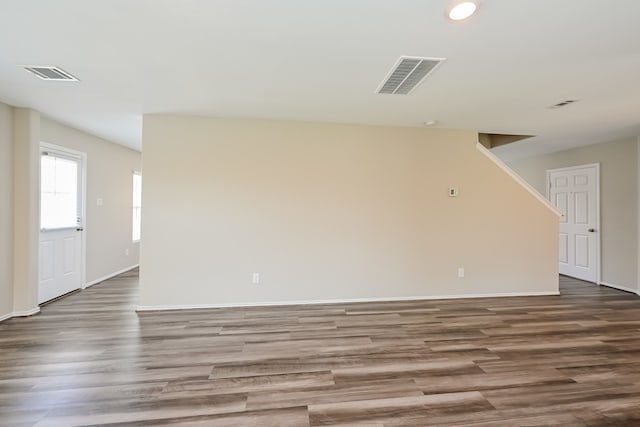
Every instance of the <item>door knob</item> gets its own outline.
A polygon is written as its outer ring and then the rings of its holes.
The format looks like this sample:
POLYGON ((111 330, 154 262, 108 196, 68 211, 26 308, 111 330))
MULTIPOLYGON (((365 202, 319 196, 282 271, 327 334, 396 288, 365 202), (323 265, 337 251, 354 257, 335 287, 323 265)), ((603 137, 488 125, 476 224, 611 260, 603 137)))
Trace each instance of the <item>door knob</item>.
POLYGON ((594 228, 590 228, 589 230, 588 228, 588 232, 593 232, 591 233, 595 232, 595 229, 594 228))

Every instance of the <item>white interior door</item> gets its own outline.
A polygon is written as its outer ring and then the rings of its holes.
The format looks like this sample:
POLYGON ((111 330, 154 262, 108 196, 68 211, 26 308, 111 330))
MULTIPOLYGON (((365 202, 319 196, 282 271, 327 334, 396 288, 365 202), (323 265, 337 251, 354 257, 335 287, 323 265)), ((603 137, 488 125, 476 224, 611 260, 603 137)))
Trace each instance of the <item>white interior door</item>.
POLYGON ((83 241, 82 237, 83 225, 83 174, 84 160, 83 155, 58 149, 51 149, 43 145, 41 151, 40 174, 41 178, 40 193, 41 211, 40 222, 39 269, 39 293, 38 302, 42 303, 80 288, 82 283, 83 259, 83 241))
POLYGON ((598 164, 571 168, 557 169, 547 171, 549 199, 561 213, 559 232, 559 272, 563 274, 591 282, 597 283, 599 264, 598 231, 599 221, 598 217, 599 207, 598 194, 599 182, 598 164))

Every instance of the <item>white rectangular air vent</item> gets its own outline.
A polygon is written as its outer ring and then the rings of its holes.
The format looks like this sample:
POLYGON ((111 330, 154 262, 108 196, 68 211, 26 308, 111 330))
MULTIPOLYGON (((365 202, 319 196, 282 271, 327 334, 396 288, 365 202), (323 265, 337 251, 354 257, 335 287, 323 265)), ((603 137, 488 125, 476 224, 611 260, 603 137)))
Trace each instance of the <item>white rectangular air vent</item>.
POLYGON ((397 94, 406 95, 410 93, 431 73, 446 59, 444 58, 432 58, 410 57, 403 56, 399 59, 390 72, 380 85, 376 91, 377 93, 386 94, 397 94))
POLYGON ((56 81, 79 81, 77 78, 61 69, 57 67, 51 66, 25 66, 24 68, 28 71, 32 73, 41 79, 45 80, 56 81))

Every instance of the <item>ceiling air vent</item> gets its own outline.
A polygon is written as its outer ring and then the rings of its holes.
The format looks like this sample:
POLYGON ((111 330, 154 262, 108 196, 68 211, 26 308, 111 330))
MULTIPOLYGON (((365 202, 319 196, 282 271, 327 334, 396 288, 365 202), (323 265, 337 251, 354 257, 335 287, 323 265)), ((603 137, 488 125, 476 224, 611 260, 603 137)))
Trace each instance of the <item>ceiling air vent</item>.
POLYGON ((380 85, 376 91, 377 93, 386 94, 397 94, 406 95, 410 93, 432 72, 446 59, 444 58, 434 58, 404 57, 404 56, 399 59, 390 72, 380 85))
POLYGON ((45 80, 54 81, 79 81, 76 77, 57 67, 51 66, 25 66, 24 68, 28 71, 32 73, 41 79, 45 80))
POLYGON ((577 102, 577 100, 569 99, 567 100, 566 100, 548 107, 548 108, 553 109, 555 109, 563 107, 571 104, 577 102))

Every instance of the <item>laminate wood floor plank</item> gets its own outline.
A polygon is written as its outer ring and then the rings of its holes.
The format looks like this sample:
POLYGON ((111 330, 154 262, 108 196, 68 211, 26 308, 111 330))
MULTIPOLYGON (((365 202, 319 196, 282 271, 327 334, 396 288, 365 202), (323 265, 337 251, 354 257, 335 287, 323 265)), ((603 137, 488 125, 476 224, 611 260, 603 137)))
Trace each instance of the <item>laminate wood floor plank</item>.
POLYGON ((314 372, 292 373, 273 375, 267 375, 235 378, 209 378, 205 380, 187 380, 171 381, 162 391, 163 396, 193 396, 238 393, 260 392, 267 391, 285 391, 291 388, 302 388, 324 386, 333 386, 335 382, 331 371, 318 371, 314 372))
POLYGON ((494 408, 479 392, 474 392, 446 393, 432 395, 414 396, 354 401, 309 405, 310 422, 312 426, 328 426, 336 424, 359 422, 382 422, 383 424, 400 419, 408 420, 417 425, 423 425, 428 419, 432 421, 438 417, 452 413, 461 414, 471 417, 473 413, 494 408))
POLYGON ((133 423, 138 421, 159 420, 187 417, 196 415, 207 416, 243 412, 246 406, 246 395, 230 395, 199 396, 184 398, 160 399, 129 399, 121 401, 113 401, 103 402, 95 401, 63 406, 49 410, 45 418, 41 419, 35 426, 42 427, 81 425, 94 425, 114 423, 133 423))
POLYGON ((132 271, 42 307, 41 315, 0 322, 0 426, 76 426, 85 425, 138 426, 173 425, 187 426, 372 427, 433 426, 501 427, 512 426, 640 426, 640 297, 561 276, 560 296, 323 304, 137 313, 138 271, 132 271))
POLYGON ((331 386, 296 388, 285 390, 275 390, 267 392, 253 392, 248 394, 247 409, 269 409, 332 403, 380 399, 424 395, 419 386, 411 379, 392 379, 390 380, 372 380, 337 383, 331 386))

